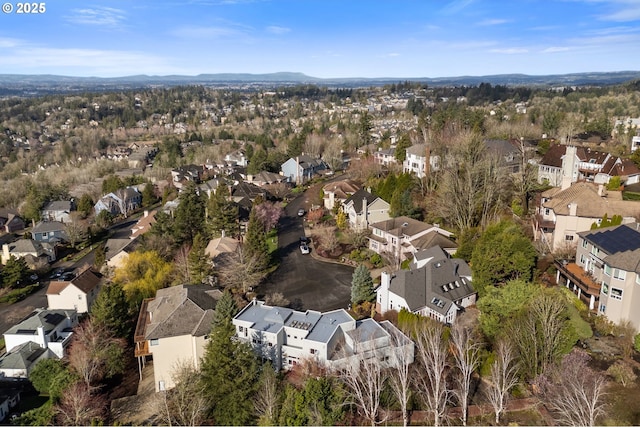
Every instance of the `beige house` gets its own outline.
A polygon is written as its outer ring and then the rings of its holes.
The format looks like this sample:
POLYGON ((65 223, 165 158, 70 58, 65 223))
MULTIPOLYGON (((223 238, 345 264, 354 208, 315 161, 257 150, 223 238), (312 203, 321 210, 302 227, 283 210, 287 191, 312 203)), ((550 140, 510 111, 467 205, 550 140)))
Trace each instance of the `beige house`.
POLYGON ((128 258, 130 253, 134 251, 137 245, 134 239, 108 239, 105 245, 105 255, 106 265, 111 268, 117 268, 122 267, 128 258))
POLYGON ((90 308, 97 296, 100 288, 101 278, 96 275, 90 268, 87 268, 70 281, 51 281, 46 293, 48 305, 49 309, 75 310, 79 313, 88 313, 90 308))
POLYGON ((343 204, 343 210, 347 215, 350 228, 357 230, 366 230, 370 224, 390 219, 389 212, 390 204, 367 190, 361 189, 350 196, 343 204))
POLYGON ((360 187, 358 184, 350 180, 345 180, 343 181, 338 181, 329 183, 323 186, 323 197, 324 207, 328 210, 332 210, 337 203, 344 205, 347 199, 357 191, 360 187))
POLYGON ((578 232, 588 231, 593 223, 599 223, 605 214, 611 219, 615 214, 623 217, 623 224, 636 222, 636 218, 640 217, 640 201, 623 201, 621 191, 606 191, 603 186, 585 182, 578 182, 564 190, 560 188, 553 188, 542 193, 535 220, 535 239, 543 241, 551 252, 575 246, 578 240, 578 232))
POLYGON ((179 363, 189 363, 196 369, 200 369, 200 360, 204 354, 206 345, 211 328, 215 306, 221 292, 207 285, 180 285, 158 290, 155 298, 144 300, 140 311, 134 336, 135 354, 139 361, 139 369, 146 363, 147 359, 152 359, 156 392, 173 388, 172 374, 179 363))

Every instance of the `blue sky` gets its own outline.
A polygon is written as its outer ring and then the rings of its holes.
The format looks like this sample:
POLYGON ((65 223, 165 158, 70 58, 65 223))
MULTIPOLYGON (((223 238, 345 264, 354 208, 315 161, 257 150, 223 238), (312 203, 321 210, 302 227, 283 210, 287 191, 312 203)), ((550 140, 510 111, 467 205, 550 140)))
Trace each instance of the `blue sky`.
POLYGON ((0 13, 0 73, 31 74, 53 74, 108 77, 141 74, 157 75, 241 72, 245 73, 300 72, 317 77, 437 77, 518 73, 538 75, 577 72, 640 70, 640 0, 354 0, 186 0, 50 0, 45 2, 46 12, 38 15, 16 14, 17 1, 8 0, 14 7, 13 13, 0 13))

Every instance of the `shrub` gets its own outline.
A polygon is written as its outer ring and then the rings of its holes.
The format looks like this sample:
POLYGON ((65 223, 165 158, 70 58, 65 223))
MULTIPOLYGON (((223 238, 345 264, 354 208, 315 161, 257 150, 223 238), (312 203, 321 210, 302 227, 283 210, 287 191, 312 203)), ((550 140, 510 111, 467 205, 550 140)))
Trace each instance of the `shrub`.
POLYGON ((374 253, 370 256, 369 260, 373 265, 375 267, 381 267, 383 263, 383 259, 380 254, 374 253))

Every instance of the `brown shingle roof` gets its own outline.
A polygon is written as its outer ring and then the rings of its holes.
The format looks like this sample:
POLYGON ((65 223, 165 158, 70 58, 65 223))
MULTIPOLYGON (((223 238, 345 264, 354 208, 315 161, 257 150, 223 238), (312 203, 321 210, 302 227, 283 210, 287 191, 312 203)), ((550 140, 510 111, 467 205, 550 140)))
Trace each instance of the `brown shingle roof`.
POLYGON ((570 204, 574 203, 577 205, 576 214, 578 217, 601 218, 605 213, 611 216, 616 215, 620 215, 624 217, 634 217, 640 214, 640 202, 634 201, 623 201, 619 192, 609 191, 607 197, 602 197, 598 195, 598 185, 585 182, 579 182, 566 189, 560 191, 553 189, 543 193, 541 196, 551 198, 542 205, 553 210, 556 215, 563 215, 568 216, 570 212, 570 204))

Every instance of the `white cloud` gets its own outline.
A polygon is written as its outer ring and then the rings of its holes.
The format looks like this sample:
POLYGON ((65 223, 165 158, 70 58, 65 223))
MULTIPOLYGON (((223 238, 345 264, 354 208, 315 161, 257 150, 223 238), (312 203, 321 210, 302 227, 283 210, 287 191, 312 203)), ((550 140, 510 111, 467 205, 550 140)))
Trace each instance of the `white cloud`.
POLYGON ((511 55, 512 54, 521 54, 528 53, 528 49, 524 48, 498 48, 494 49, 490 49, 489 52, 494 53, 503 54, 507 54, 511 55))
POLYGON ((0 38, 0 48, 11 48, 19 46, 24 43, 23 42, 17 39, 7 38, 0 38))
POLYGON ((90 25, 109 27, 117 27, 126 19, 126 14, 124 10, 108 7, 98 7, 94 8, 74 9, 71 10, 72 15, 67 16, 68 21, 75 24, 90 25))
POLYGON ((570 48, 568 47, 552 46, 542 50, 541 53, 552 53, 565 52, 570 50, 570 48))
POLYGON ((245 33, 237 28, 221 26, 214 26, 200 27, 194 26, 192 27, 183 27, 172 30, 171 35, 184 38, 190 38, 205 39, 229 37, 236 37, 244 34, 245 33))
POLYGON ((266 31, 270 33, 279 35, 288 33, 292 30, 290 28, 278 26, 268 26, 267 28, 266 26, 266 31))
POLYGON ((490 26, 501 25, 510 22, 509 20, 503 19, 486 19, 484 20, 479 22, 475 25, 482 26, 490 26))

